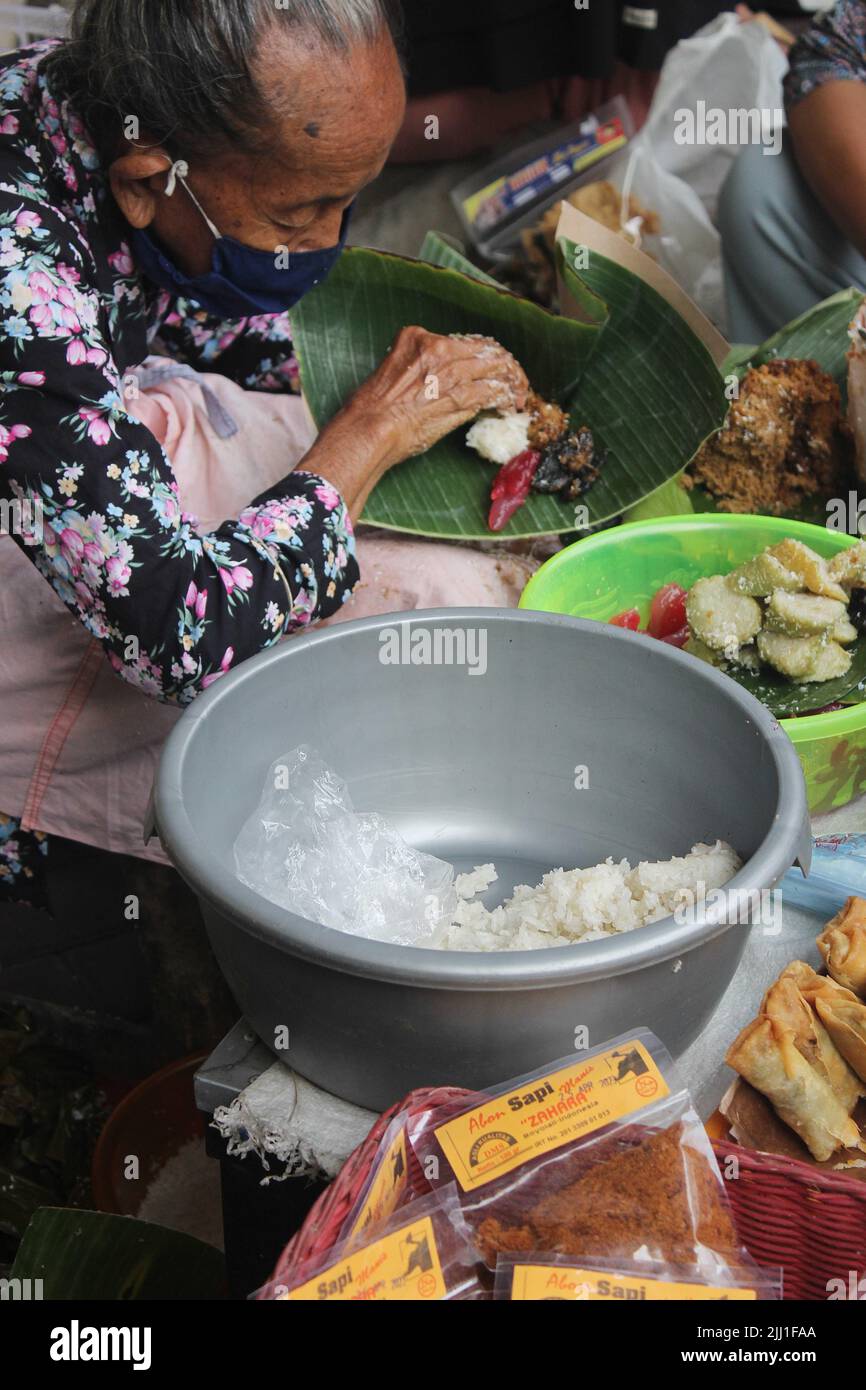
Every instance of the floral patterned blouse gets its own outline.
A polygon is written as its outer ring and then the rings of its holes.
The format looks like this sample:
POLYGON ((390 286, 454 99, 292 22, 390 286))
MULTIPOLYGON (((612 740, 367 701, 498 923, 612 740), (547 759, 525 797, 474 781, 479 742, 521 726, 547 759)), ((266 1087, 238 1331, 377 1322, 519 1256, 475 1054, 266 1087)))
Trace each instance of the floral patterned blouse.
POLYGON ((842 0, 833 9, 818 17, 792 48, 789 56, 790 68, 785 80, 786 105, 790 108, 821 86, 830 81, 851 80, 866 82, 866 3, 862 0, 842 0))
POLYGON ((114 202, 91 141, 74 111, 50 91, 39 64, 52 43, 42 43, 0 59, 0 500, 6 516, 18 519, 16 539, 77 618, 103 645, 114 668, 126 680, 156 698, 186 704, 223 673, 289 633, 336 612, 359 579, 351 523, 339 493, 321 477, 298 470, 217 531, 201 537, 181 510, 171 465, 158 441, 124 409, 123 380, 155 348, 195 368, 217 371, 253 391, 299 391, 298 371, 287 314, 223 322, 152 285, 138 273, 127 241, 128 227, 114 202))

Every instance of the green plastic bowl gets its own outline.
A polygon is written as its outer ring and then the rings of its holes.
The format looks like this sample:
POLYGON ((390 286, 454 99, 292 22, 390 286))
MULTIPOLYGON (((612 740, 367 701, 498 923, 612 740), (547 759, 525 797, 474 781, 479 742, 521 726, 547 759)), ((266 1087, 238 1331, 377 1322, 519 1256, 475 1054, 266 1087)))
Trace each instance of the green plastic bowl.
MULTIPOLYGON (((637 608, 645 625, 654 593, 671 581, 688 588, 699 578, 729 571, 787 536, 801 540, 826 558, 855 543, 849 536, 814 525, 772 517, 728 514, 662 518, 619 526, 577 542, 550 559, 531 580, 521 597, 520 608, 564 614, 604 622, 623 610, 637 608)), ((836 712, 780 721, 797 749, 806 777, 811 812, 820 814, 839 808, 866 791, 866 702, 836 712)))

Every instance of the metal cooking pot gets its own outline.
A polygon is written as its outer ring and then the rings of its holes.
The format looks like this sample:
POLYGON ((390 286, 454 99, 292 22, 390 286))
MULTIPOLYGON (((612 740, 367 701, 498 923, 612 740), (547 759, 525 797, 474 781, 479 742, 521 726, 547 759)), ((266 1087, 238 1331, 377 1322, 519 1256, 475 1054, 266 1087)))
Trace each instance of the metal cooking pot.
POLYGON ((323 1088, 366 1107, 383 1108, 417 1086, 438 1082, 482 1088, 571 1053, 583 1028, 593 1045, 640 1024, 652 1028, 676 1057, 701 1032, 734 975, 751 925, 727 924, 712 911, 683 926, 671 918, 628 934, 568 947, 494 954, 428 951, 355 938, 287 913, 242 884, 234 874, 233 840, 257 804, 270 763, 301 743, 311 744, 348 783, 357 810, 376 810, 395 821, 410 842, 465 869, 492 860, 501 875, 486 898, 488 907, 554 867, 588 866, 610 856, 636 861, 685 854, 696 841, 729 840, 745 862, 730 888, 749 892, 772 889, 796 860, 808 870, 811 842, 803 774, 794 747, 765 708, 725 675, 664 643, 597 623, 525 611, 450 609, 361 620, 283 643, 220 680, 185 712, 165 747, 156 783, 156 821, 166 851, 199 898, 215 954, 245 1016, 281 1059, 323 1088))

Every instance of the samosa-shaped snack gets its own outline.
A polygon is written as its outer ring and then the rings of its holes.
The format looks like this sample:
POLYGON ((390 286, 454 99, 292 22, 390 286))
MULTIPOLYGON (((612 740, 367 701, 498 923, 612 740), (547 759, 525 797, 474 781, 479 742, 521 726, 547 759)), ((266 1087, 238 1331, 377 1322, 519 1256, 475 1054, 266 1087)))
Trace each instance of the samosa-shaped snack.
POLYGON ((843 908, 827 925, 824 931, 816 940, 832 980, 862 997, 866 995, 866 900, 858 897, 849 897, 843 908))

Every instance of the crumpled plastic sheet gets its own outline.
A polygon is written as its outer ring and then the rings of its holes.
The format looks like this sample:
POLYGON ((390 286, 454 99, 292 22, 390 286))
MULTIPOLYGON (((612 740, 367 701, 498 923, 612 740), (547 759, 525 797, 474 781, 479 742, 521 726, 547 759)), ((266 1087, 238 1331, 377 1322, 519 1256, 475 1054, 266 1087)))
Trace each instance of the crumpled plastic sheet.
POLYGON ((456 907, 453 866, 410 846, 392 823, 378 813, 355 812, 347 785, 310 746, 301 746, 271 764, 259 806, 247 821, 234 845, 237 876, 252 889, 287 911, 314 922, 361 937, 404 945, 430 942, 440 925, 451 919, 456 907))

